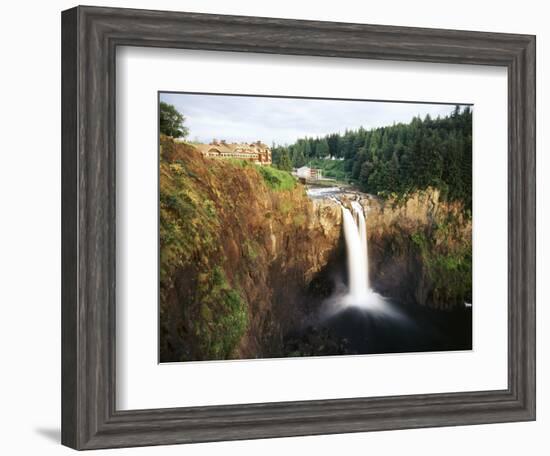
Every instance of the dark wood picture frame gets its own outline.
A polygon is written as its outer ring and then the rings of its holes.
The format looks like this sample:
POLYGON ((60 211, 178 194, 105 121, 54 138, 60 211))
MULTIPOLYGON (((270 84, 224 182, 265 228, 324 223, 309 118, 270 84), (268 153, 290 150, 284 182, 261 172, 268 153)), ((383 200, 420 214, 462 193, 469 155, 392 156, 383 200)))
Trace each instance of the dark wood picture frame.
POLYGON ((323 22, 92 7, 78 7, 62 12, 62 443, 76 449, 87 449, 291 436, 535 420, 535 36, 323 22), (137 46, 318 56, 500 66, 508 69, 508 388, 504 390, 273 403, 120 411, 115 407, 115 220, 115 56, 116 46, 137 46))

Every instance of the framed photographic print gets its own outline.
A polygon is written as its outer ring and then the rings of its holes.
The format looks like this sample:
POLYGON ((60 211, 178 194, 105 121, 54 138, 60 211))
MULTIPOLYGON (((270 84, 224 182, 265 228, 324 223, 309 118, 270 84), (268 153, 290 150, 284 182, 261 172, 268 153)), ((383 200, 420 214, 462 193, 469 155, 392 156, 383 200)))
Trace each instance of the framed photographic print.
POLYGON ((76 450, 531 420, 535 419, 535 40, 534 36, 78 6, 62 13, 62 442, 76 450))

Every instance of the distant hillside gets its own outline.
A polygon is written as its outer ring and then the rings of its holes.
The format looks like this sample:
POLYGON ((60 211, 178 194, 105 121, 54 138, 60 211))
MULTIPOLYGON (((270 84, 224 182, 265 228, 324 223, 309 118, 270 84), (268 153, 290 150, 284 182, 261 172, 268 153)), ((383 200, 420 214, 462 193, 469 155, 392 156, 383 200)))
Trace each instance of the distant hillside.
POLYGON ((363 191, 384 196, 409 194, 430 187, 439 189, 442 200, 461 200, 466 210, 471 209, 472 187, 472 112, 468 106, 461 111, 457 106, 453 113, 446 117, 433 119, 428 116, 423 119, 417 117, 407 124, 400 124, 367 130, 362 128, 316 138, 302 138, 292 145, 273 147, 272 152, 274 165, 284 168, 288 160, 293 167, 300 167, 307 163, 325 169, 324 176, 356 182, 363 191), (345 159, 342 161, 323 160, 328 156, 345 159))

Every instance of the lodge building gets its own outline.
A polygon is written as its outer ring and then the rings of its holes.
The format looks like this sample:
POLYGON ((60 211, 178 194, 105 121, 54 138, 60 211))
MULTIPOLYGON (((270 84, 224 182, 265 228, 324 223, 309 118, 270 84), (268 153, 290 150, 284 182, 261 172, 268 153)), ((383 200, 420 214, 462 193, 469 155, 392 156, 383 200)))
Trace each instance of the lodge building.
POLYGON ((260 141, 252 143, 229 143, 224 140, 219 141, 215 139, 210 144, 194 144, 204 157, 218 159, 228 159, 228 158, 251 161, 256 164, 263 165, 272 165, 271 148, 260 141))

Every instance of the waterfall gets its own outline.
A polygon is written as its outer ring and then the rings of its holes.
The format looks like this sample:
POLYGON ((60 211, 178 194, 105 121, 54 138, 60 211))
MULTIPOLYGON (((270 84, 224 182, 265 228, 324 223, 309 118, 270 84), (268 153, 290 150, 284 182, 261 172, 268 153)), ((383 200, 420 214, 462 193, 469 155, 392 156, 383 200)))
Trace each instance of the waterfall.
POLYGON ((339 201, 342 209, 344 237, 346 242, 347 264, 349 280, 349 289, 347 294, 338 300, 332 300, 336 307, 358 307, 373 312, 383 313, 388 315, 392 312, 388 306, 385 299, 370 288, 369 275, 368 248, 367 233, 365 213, 361 204, 357 201, 351 201, 351 210, 347 208, 339 201))
POLYGON ((330 196, 331 200, 340 205, 342 212, 344 238, 346 246, 348 281, 348 290, 336 293, 327 300, 323 313, 328 318, 348 308, 355 308, 367 312, 372 316, 377 318, 405 319, 405 316, 394 307, 389 300, 377 293, 371 288, 369 278, 368 243, 367 239, 366 212, 358 201, 351 201, 350 208, 346 207, 338 197, 330 196))
POLYGON ((355 218, 357 222, 361 244, 361 251, 362 261, 364 262, 365 272, 366 288, 370 290, 369 272, 368 249, 367 238, 366 219, 365 214, 363 208, 360 203, 356 201, 352 201, 351 205, 355 218))
MULTIPOLYGON (((365 243, 360 232, 360 228, 350 210, 342 205, 344 235, 346 243, 348 272, 349 280, 349 291, 350 299, 356 302, 361 302, 365 300, 368 294, 367 266, 365 243)), ((361 212, 361 218, 364 225, 364 218, 361 212)))

